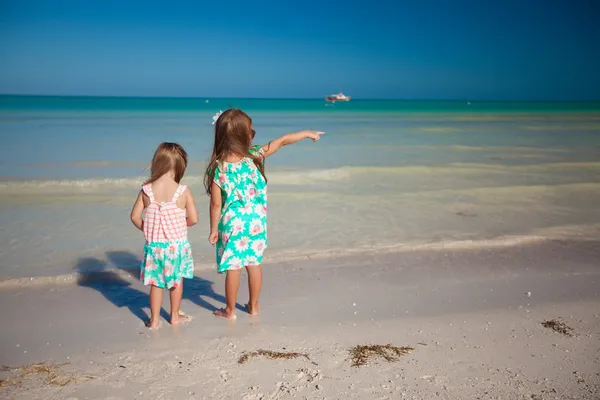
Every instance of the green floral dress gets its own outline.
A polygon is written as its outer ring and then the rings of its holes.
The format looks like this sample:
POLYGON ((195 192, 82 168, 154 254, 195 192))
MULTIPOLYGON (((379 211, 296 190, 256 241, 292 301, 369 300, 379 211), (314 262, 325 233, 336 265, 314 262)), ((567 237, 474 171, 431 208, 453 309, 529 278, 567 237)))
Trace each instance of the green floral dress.
MULTIPOLYGON (((214 182, 221 188, 222 202, 222 210, 218 228, 219 236, 216 248, 216 260, 218 272, 223 274, 228 270, 236 270, 247 266, 260 265, 267 245, 267 183, 251 158, 247 157, 235 163, 220 162, 215 172, 214 182)), ((250 154, 257 155, 264 161, 264 154, 261 146, 253 146, 250 150, 250 154)))

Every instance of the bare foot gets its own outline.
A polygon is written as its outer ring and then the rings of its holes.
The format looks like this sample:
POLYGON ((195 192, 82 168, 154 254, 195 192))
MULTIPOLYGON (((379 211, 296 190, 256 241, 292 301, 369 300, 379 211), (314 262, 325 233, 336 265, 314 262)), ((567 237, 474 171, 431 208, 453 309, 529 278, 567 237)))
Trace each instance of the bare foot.
POLYGON ((190 318, 182 312, 179 312, 179 313, 175 315, 171 315, 170 321, 171 325, 176 325, 185 323, 190 321, 190 318))
POLYGON ((150 329, 157 329, 159 328, 160 320, 158 319, 154 320, 150 319, 144 324, 150 329))
POLYGON ((236 316, 234 312, 232 311, 228 311, 225 309, 219 309, 221 310, 216 310, 214 313, 215 316, 222 317, 227 319, 234 320, 236 319, 236 316))
POLYGON ((252 316, 258 316, 260 310, 258 305, 254 306, 252 306, 248 303, 246 306, 247 312, 252 316))

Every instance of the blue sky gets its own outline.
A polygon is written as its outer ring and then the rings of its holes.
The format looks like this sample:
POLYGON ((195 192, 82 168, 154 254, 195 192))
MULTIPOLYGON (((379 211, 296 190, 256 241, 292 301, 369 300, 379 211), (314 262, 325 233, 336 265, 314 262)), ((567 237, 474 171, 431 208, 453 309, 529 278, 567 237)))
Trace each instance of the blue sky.
POLYGON ((90 95, 234 97, 319 97, 341 90, 350 95, 361 98, 590 100, 600 98, 600 2, 593 0, 506 0, 338 1, 288 0, 222 1, 52 0, 1 0, 0 5, 0 93, 34 94, 90 95))

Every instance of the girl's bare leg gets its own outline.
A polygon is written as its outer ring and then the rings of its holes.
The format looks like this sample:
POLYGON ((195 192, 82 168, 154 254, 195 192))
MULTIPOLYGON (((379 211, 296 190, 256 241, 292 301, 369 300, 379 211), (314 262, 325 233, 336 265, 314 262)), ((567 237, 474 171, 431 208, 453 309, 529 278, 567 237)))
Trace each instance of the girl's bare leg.
POLYGON ((235 306, 236 308, 238 290, 239 290, 241 270, 228 270, 226 273, 225 291, 226 303, 226 308, 214 312, 214 315, 230 319, 235 319, 235 306))
POLYGON ((188 317, 180 314, 180 307, 182 298, 183 288, 183 278, 179 285, 170 289, 170 300, 171 306, 170 321, 172 325, 180 324, 187 321, 188 317))
POLYGON ((151 329, 155 329, 159 327, 160 319, 160 313, 162 306, 163 289, 159 288, 155 286, 151 286, 150 293, 150 302, 151 316, 150 320, 146 325, 151 329))
POLYGON ((258 301, 262 285, 262 270, 260 265, 255 266, 247 266, 249 293, 249 301, 247 307, 247 311, 251 316, 255 316, 259 314, 259 308, 258 301))

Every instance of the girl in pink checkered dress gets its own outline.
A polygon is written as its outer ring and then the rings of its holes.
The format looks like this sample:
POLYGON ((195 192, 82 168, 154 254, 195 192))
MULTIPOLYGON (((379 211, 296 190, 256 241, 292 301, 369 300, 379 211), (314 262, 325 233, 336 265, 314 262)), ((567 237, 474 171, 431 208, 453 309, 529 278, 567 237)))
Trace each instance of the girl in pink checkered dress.
POLYGON ((163 289, 169 289, 171 306, 170 321, 173 325, 183 323, 188 319, 180 310, 183 288, 183 278, 193 279, 193 260, 187 236, 187 227, 195 225, 199 220, 193 197, 187 186, 179 184, 187 166, 187 153, 178 143, 160 143, 151 162, 151 176, 144 184, 134 204, 131 214, 132 223, 144 233, 145 240, 144 255, 141 267, 141 279, 145 285, 151 285, 150 298, 151 318, 147 325, 152 329, 159 327, 160 312, 162 305, 163 289))

